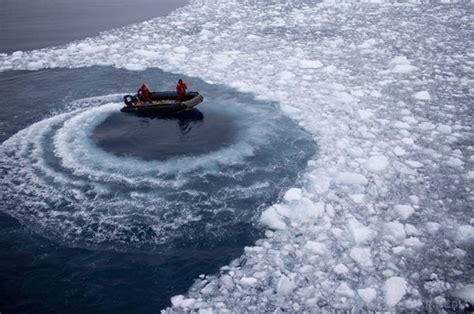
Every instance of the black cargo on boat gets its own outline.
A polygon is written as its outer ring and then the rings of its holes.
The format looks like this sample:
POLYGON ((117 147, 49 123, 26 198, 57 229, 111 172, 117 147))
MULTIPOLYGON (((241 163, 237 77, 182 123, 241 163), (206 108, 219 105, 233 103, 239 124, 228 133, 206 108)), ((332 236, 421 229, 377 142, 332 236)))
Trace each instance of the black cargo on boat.
POLYGON ((170 114, 177 113, 191 109, 199 104, 203 101, 203 96, 196 92, 187 92, 186 96, 186 100, 182 101, 178 100, 177 93, 172 91, 167 91, 163 92, 152 92, 151 95, 152 102, 146 102, 144 103, 140 101, 137 95, 128 95, 124 96, 124 102, 126 106, 121 109, 121 112, 131 112, 143 114, 170 114))

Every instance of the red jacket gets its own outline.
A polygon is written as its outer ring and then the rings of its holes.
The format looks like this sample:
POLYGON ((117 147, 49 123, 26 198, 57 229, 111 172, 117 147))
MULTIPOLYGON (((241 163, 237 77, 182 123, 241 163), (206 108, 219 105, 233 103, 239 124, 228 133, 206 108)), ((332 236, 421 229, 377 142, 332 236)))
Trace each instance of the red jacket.
POLYGON ((139 93, 141 93, 143 95, 149 95, 150 93, 149 89, 148 88, 145 84, 142 84, 139 89, 138 92, 139 93))
POLYGON ((187 87, 186 83, 182 82, 183 83, 177 83, 176 88, 177 93, 181 93, 186 91, 187 87))

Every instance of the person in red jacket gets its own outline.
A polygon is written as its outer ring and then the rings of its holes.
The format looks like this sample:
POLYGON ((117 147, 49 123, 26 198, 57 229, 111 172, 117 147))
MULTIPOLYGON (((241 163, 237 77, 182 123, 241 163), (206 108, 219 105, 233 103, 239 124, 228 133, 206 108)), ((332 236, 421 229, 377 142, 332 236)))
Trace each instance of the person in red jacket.
POLYGON ((176 90, 179 102, 180 101, 185 101, 186 99, 186 89, 188 88, 185 82, 181 79, 180 78, 176 86, 176 90))
POLYGON ((152 103, 151 94, 147 86, 143 83, 142 83, 137 92, 138 96, 141 101, 146 102, 152 103))

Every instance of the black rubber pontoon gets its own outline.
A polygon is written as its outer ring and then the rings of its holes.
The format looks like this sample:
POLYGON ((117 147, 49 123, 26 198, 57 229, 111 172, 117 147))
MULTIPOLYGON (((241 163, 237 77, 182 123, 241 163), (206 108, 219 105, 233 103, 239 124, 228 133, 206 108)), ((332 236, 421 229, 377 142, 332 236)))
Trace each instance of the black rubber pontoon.
POLYGON ((191 109, 199 104, 203 101, 203 96, 196 92, 187 92, 185 101, 179 101, 176 92, 152 92, 151 95, 152 103, 147 102, 143 103, 139 100, 137 95, 128 95, 124 96, 124 101, 126 106, 121 109, 121 112, 131 112, 145 114, 170 114, 177 113, 191 109))

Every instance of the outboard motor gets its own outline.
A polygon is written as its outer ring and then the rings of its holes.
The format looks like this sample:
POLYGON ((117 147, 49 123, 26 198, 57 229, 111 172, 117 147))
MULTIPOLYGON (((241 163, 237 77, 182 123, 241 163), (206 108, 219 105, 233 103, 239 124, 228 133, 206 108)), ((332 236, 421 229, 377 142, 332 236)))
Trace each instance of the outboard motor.
POLYGON ((123 97, 124 101, 124 102, 126 105, 127 106, 132 106, 135 101, 136 103, 136 97, 131 95, 127 95, 123 97))

